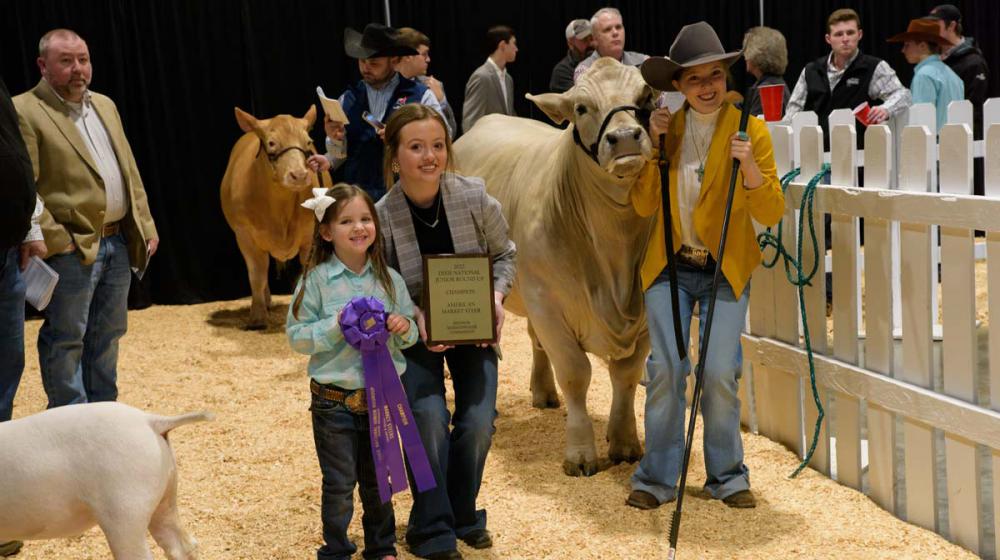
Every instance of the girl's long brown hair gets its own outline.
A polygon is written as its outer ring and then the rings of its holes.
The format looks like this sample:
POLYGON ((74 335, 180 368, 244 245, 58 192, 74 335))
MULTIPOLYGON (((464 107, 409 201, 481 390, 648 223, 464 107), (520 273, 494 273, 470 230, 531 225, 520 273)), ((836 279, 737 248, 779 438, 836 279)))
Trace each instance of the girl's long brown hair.
POLYGON ((402 106, 394 111, 386 125, 384 139, 386 146, 383 159, 383 172, 387 191, 392 188, 398 174, 392 168, 393 162, 396 161, 400 146, 400 133, 405 126, 413 122, 430 119, 438 122, 445 133, 445 144, 448 161, 445 167, 445 171, 455 171, 455 158, 453 150, 451 137, 444 119, 438 111, 422 104, 410 103, 402 106))
POLYGON ((396 304, 394 287, 382 249, 382 232, 377 212, 373 201, 369 195, 359 187, 345 183, 338 183, 326 193, 336 201, 327 208, 322 221, 318 221, 315 227, 312 248, 303 269, 299 289, 293 303, 293 315, 297 320, 304 293, 307 276, 318 265, 328 260, 335 253, 333 243, 325 240, 320 233, 320 225, 335 223, 343 207, 356 197, 361 197, 365 202, 373 218, 375 229, 375 239, 367 251, 368 257, 377 278, 392 304, 396 304))

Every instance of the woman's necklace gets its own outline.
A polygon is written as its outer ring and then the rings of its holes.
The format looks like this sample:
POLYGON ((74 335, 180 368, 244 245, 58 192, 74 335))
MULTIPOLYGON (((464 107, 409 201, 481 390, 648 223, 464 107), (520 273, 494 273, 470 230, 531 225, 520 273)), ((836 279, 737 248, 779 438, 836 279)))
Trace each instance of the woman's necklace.
POLYGON ((440 220, 440 214, 442 203, 442 196, 439 191, 437 198, 437 206, 434 219, 432 223, 429 223, 420 217, 417 213, 411 204, 411 215, 428 228, 433 229, 437 226, 440 220))
POLYGON ((708 154, 708 147, 706 144, 704 136, 699 139, 697 134, 695 134, 692 124, 693 119, 690 113, 687 116, 687 127, 688 131, 691 135, 692 143, 695 149, 697 158, 699 162, 699 166, 696 171, 698 178, 700 184, 704 179, 705 169, 704 165, 708 154), (701 156, 704 151, 705 156, 701 156))

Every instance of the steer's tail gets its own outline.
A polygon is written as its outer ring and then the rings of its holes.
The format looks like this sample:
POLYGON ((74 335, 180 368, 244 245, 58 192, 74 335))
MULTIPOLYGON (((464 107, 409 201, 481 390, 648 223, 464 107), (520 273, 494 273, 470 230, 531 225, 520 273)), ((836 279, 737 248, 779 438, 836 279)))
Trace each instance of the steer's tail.
POLYGON ((162 436, 166 436, 168 432, 178 427, 190 423, 213 420, 215 416, 212 412, 205 411, 173 416, 163 416, 149 415, 149 425, 156 433, 162 436))

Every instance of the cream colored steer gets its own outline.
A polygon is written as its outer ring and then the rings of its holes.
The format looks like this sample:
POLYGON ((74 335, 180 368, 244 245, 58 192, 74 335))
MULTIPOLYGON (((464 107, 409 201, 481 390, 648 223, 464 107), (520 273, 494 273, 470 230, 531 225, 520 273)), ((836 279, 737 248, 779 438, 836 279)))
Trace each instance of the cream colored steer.
POLYGON ((626 106, 649 107, 652 92, 636 69, 605 57, 597 61, 568 92, 527 96, 555 122, 571 121, 566 131, 533 120, 496 115, 484 117, 455 144, 457 164, 463 174, 484 177, 489 192, 500 201, 518 249, 516 283, 505 305, 513 312, 527 317, 534 348, 531 388, 535 407, 559 406, 552 369, 567 403, 567 445, 563 470, 572 476, 596 474, 598 466, 592 423, 587 413, 586 396, 592 374, 587 352, 607 360, 613 385, 613 398, 608 427, 609 457, 613 462, 634 461, 643 455, 636 431, 634 396, 649 349, 639 268, 652 225, 651 219, 638 217, 630 202, 630 189, 653 154, 649 137, 632 110, 614 110, 626 106))

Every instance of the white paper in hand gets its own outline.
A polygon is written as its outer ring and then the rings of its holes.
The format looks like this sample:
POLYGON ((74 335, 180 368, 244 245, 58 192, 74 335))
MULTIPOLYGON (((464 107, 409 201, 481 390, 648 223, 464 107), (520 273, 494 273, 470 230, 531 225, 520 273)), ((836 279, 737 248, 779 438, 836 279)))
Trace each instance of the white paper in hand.
POLYGON ((345 124, 349 124, 349 120, 344 112, 340 103, 337 99, 330 98, 326 96, 321 86, 317 86, 316 91, 324 111, 329 118, 333 121, 345 124))
POLYGON ((37 256, 31 256, 26 269, 21 273, 26 286, 26 300, 39 311, 44 310, 49 303, 55 287, 58 281, 59 275, 37 256))

